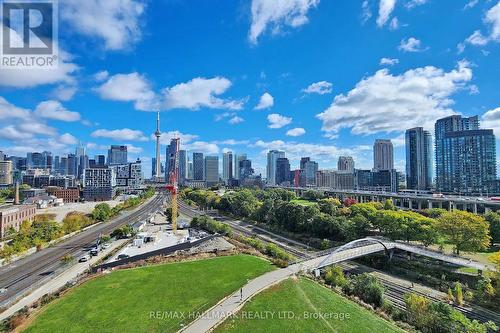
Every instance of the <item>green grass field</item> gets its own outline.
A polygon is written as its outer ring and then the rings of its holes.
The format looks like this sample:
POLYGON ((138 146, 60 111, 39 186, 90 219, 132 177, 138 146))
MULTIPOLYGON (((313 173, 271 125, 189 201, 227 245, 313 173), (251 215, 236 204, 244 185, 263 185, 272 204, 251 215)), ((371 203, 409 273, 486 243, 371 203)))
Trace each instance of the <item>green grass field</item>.
POLYGON ((284 332, 289 333, 326 332, 349 333, 365 333, 405 332, 392 324, 386 321, 351 301, 337 294, 313 281, 305 278, 297 280, 289 279, 263 292, 248 302, 234 318, 230 318, 216 329, 215 333, 244 333, 248 332, 257 333, 273 333, 284 332), (318 318, 306 318, 306 314, 319 314, 324 313, 324 319, 318 318))
POLYGON ((316 205, 316 203, 315 202, 302 199, 295 199, 290 201, 292 203, 298 204, 304 206, 309 206, 316 205))
POLYGON ((79 332, 91 333, 96 332, 176 332, 182 325, 193 320, 188 317, 190 312, 204 311, 257 276, 274 269, 270 263, 260 258, 246 255, 237 255, 196 261, 166 264, 118 271, 87 282, 71 291, 63 297, 48 305, 24 332, 62 332, 66 333, 79 332), (161 314, 152 315, 158 310, 161 314), (179 318, 184 314, 186 318, 179 318))

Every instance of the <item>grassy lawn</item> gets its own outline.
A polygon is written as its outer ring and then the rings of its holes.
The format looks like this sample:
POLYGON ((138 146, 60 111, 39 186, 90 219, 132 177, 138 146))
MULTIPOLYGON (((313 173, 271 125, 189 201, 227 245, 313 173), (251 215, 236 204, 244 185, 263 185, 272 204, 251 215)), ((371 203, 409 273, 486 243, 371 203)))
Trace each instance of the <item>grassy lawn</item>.
POLYGON ((309 206, 316 205, 316 202, 306 200, 302 199, 295 199, 290 201, 292 203, 298 204, 304 206, 309 206))
POLYGON ((240 312, 234 318, 230 318, 216 329, 215 333, 256 332, 268 333, 281 332, 291 333, 318 332, 359 333, 373 332, 377 333, 392 332, 405 332, 394 325, 371 313, 353 302, 306 278, 302 278, 298 280, 289 279, 269 289, 258 295, 246 304, 240 312), (318 318, 305 318, 305 313, 325 313, 324 319, 318 318), (282 317, 288 311, 294 314, 293 319, 279 318, 280 312, 282 317), (258 314, 261 318, 255 318, 258 314))
POLYGON ((90 281, 76 288, 60 299, 48 305, 25 332, 65 332, 177 332, 181 323, 185 324, 193 319, 161 315, 152 318, 152 312, 159 311, 165 313, 171 311, 188 316, 190 312, 202 312, 215 304, 221 299, 246 284, 248 280, 274 269, 270 263, 260 258, 246 255, 237 255, 196 261, 166 264, 118 271, 90 281))

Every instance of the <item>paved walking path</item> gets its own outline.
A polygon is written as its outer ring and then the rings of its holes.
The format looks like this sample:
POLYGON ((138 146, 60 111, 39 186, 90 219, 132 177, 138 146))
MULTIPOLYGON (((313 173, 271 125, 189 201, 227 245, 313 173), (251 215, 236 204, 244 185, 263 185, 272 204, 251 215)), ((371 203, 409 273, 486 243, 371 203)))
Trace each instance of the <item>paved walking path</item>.
POLYGON ((40 287, 21 299, 6 310, 0 314, 0 320, 3 320, 7 318, 24 307, 29 306, 44 295, 50 293, 55 292, 89 268, 92 265, 116 248, 128 240, 120 240, 112 243, 109 248, 100 251, 98 256, 92 257, 89 261, 82 263, 77 262, 70 268, 40 287))
POLYGON ((224 321, 229 316, 235 313, 242 308, 244 304, 254 296, 264 290, 280 282, 301 271, 313 269, 327 256, 316 258, 281 269, 267 273, 250 281, 242 289, 244 298, 240 301, 240 289, 223 300, 207 311, 200 317, 184 328, 179 331, 185 333, 197 333, 208 332, 224 321))

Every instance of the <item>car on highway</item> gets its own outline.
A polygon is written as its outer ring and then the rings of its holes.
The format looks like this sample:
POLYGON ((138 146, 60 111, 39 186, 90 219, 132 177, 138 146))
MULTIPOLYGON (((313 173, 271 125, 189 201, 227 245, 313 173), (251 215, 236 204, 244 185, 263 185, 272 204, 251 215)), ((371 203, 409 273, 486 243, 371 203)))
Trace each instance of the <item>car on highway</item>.
POLYGON ((89 254, 84 254, 79 260, 79 262, 86 262, 91 259, 91 255, 89 254))
POLYGON ((105 249, 109 248, 110 244, 111 243, 103 243, 102 246, 103 249, 105 249))
POLYGON ((126 254, 119 254, 117 258, 118 260, 123 259, 129 258, 130 256, 126 254))
POLYGON ((97 256, 99 252, 99 247, 93 247, 90 251, 91 256, 97 256))

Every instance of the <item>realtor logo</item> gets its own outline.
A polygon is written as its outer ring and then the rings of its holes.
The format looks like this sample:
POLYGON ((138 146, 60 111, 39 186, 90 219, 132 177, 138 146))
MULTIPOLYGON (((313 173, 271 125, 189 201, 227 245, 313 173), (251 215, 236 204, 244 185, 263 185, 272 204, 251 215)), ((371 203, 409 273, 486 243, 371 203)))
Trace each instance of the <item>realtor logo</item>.
POLYGON ((0 9, 0 16, 2 19, 2 29, 0 42, 1 48, 1 56, 0 67, 5 68, 52 68, 57 67, 58 62, 57 49, 57 0, 0 0, 1 4, 0 9))

